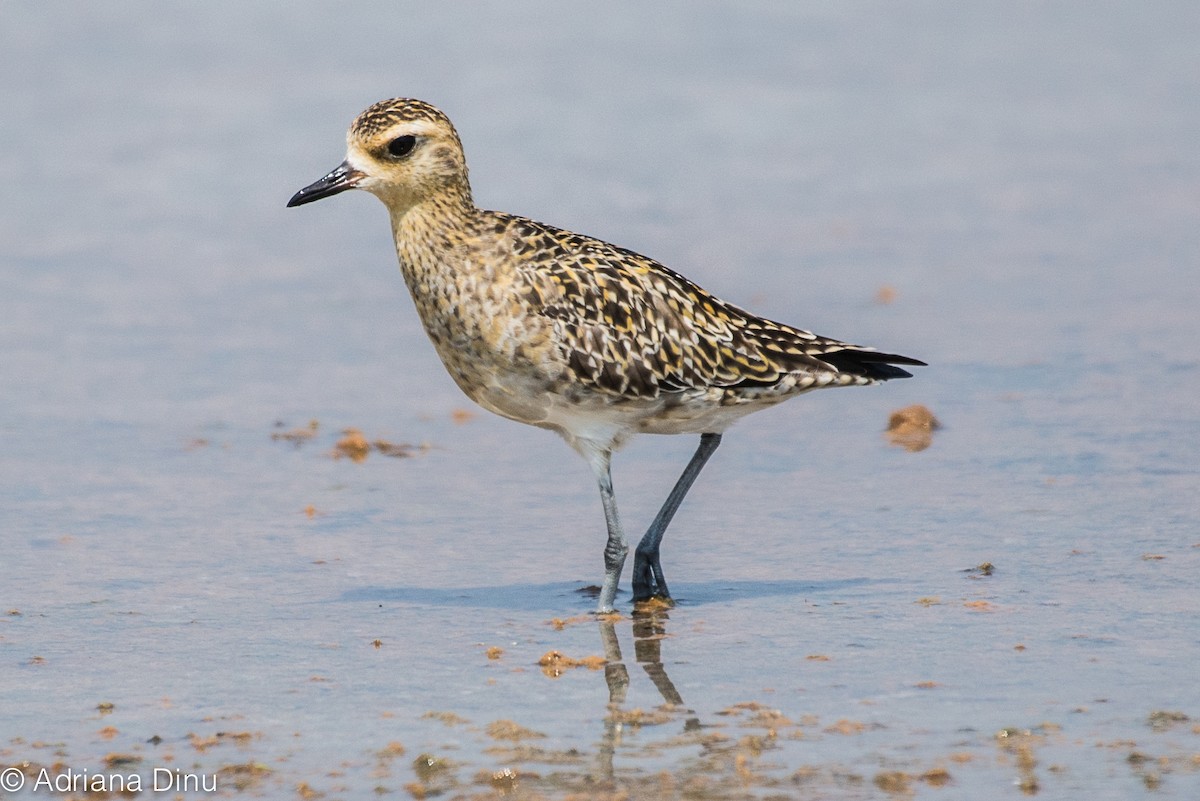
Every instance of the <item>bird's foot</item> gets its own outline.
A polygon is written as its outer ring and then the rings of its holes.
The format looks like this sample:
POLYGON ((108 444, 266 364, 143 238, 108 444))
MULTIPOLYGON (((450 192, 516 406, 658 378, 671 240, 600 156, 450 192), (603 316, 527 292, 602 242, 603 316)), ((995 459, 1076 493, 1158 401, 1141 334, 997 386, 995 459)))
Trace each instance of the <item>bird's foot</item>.
POLYGON ((635 604, 639 604, 651 601, 655 601, 667 607, 674 605, 664 578, 657 550, 651 553, 636 550, 632 580, 633 600, 635 604))

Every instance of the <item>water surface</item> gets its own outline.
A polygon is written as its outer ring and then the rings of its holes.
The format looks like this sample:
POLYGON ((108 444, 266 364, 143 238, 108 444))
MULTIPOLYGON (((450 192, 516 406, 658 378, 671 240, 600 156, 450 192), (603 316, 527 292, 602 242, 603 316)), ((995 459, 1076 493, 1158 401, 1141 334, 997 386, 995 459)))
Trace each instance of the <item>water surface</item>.
MULTIPOLYGON (((28 799, 40 770, 146 776, 160 768, 219 779, 219 796, 386 797, 888 798, 1195 798, 1200 792, 1198 593, 1200 207, 1198 10, 1190 3, 932 4, 609 4, 589 10, 544 3, 451 6, 363 3, 168 8, 148 2, 114 7, 8 7, 0 37, 7 112, 0 139, 6 185, 0 217, 0 765, 21 768, 28 799), (669 532, 663 553, 678 607, 653 615, 602 623, 586 618, 601 570, 602 518, 588 468, 553 435, 473 412, 436 361, 396 271, 384 210, 365 193, 288 211, 286 198, 340 161, 345 125, 366 104, 394 94, 424 97, 450 112, 466 144, 477 201, 616 241, 662 260, 734 303, 831 335, 926 359, 915 380, 809 396, 746 420, 728 435, 669 532), (889 446, 882 433, 890 411, 927 404, 945 425, 919 454, 889 446), (333 459, 344 428, 415 447, 412 458, 333 459), (592 665, 544 672, 537 662, 551 650, 592 665), (316 435, 298 445, 273 437, 315 421, 316 435)), ((617 456, 615 484, 630 529, 650 519, 695 444, 684 438, 645 438, 617 456)))

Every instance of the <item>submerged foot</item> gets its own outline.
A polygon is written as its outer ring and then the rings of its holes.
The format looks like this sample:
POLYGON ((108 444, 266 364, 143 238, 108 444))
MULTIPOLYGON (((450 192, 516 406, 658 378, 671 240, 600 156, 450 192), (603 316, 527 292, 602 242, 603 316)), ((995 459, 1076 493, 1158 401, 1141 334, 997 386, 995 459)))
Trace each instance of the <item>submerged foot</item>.
POLYGON ((644 552, 640 549, 635 552, 634 568, 632 580, 633 600, 635 604, 653 599, 657 599, 671 604, 672 600, 663 573, 657 550, 650 552, 644 552))

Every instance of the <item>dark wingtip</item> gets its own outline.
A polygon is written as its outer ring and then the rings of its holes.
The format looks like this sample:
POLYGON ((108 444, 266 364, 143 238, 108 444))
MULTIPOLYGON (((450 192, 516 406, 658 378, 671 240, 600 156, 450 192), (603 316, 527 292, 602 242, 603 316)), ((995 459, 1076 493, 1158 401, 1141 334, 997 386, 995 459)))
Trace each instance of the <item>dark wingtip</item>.
POLYGON ((912 373, 897 366, 897 364, 912 366, 928 366, 925 362, 910 357, 867 350, 845 349, 820 354, 816 358, 831 365, 840 371, 859 374, 871 379, 881 381, 912 377, 912 373))

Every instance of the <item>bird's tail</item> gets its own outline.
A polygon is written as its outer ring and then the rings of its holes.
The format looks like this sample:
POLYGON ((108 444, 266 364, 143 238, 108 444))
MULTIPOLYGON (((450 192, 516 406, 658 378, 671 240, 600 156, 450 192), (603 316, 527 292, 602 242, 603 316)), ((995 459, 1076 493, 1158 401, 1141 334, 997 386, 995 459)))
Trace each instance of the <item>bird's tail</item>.
POLYGON ((925 362, 905 356, 852 347, 847 347, 843 349, 829 351, 819 354, 814 354, 815 358, 832 366, 840 372, 858 375, 871 380, 878 381, 912 377, 912 373, 895 365, 926 366, 925 362))

